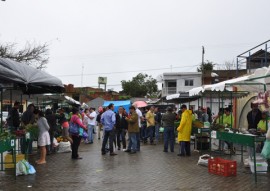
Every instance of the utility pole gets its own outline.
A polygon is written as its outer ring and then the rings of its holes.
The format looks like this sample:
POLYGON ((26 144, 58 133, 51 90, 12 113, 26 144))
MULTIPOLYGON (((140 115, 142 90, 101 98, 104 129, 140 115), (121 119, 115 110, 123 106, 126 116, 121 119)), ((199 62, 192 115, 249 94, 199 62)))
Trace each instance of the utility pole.
POLYGON ((202 73, 202 85, 204 85, 204 58, 205 50, 203 45, 202 48, 202 69, 201 67, 202 71, 201 70, 202 73))

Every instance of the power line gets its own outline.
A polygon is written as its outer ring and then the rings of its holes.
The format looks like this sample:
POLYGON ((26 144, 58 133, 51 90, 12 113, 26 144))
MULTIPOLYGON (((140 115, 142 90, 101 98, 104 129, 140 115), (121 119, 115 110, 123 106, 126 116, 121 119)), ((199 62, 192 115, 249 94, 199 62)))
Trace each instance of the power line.
MULTIPOLYGON (((162 70, 171 69, 184 68, 188 68, 198 66, 200 65, 188 65, 190 66, 173 67, 159 68, 145 69, 139 70, 127 71, 111 72, 96 73, 92 73, 84 74, 84 76, 88 76, 101 75, 110 75, 114 74, 129 73, 137 72, 154 71, 162 70)), ((58 77, 66 77, 77 76, 81 76, 81 74, 68 74, 66 75, 55 75, 58 77)))

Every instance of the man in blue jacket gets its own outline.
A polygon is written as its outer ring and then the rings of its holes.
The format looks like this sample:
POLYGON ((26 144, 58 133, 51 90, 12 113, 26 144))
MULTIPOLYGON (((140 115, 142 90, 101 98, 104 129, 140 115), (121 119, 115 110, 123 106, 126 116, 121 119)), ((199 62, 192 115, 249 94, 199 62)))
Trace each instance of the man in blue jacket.
POLYGON ((110 155, 113 156, 118 154, 114 153, 113 146, 113 142, 115 138, 115 127, 116 119, 115 114, 113 110, 114 110, 114 104, 110 103, 108 107, 108 110, 102 114, 101 118, 101 122, 103 125, 104 136, 103 139, 101 152, 103 156, 104 155, 106 154, 105 147, 107 143, 107 142, 109 138, 109 143, 110 155))

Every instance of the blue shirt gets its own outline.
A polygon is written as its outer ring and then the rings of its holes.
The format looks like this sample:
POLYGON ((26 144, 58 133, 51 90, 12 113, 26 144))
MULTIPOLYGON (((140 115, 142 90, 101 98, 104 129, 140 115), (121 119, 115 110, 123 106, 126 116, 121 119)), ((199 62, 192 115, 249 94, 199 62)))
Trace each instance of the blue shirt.
POLYGON ((111 110, 110 109, 108 110, 102 114, 101 119, 101 123, 103 124, 105 132, 106 131, 114 130, 113 129, 116 122, 116 120, 115 113, 111 110))

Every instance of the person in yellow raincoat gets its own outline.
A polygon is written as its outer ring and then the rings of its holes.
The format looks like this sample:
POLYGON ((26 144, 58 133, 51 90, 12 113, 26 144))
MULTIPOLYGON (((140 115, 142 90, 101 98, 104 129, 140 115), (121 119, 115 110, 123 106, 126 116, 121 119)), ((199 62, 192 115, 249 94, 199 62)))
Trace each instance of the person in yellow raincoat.
POLYGON ((178 139, 180 146, 179 152, 178 156, 189 156, 191 155, 190 148, 190 139, 192 127, 192 112, 191 110, 187 110, 187 106, 186 105, 182 105, 181 108, 182 113, 181 120, 179 127, 177 128, 178 134, 178 139))

